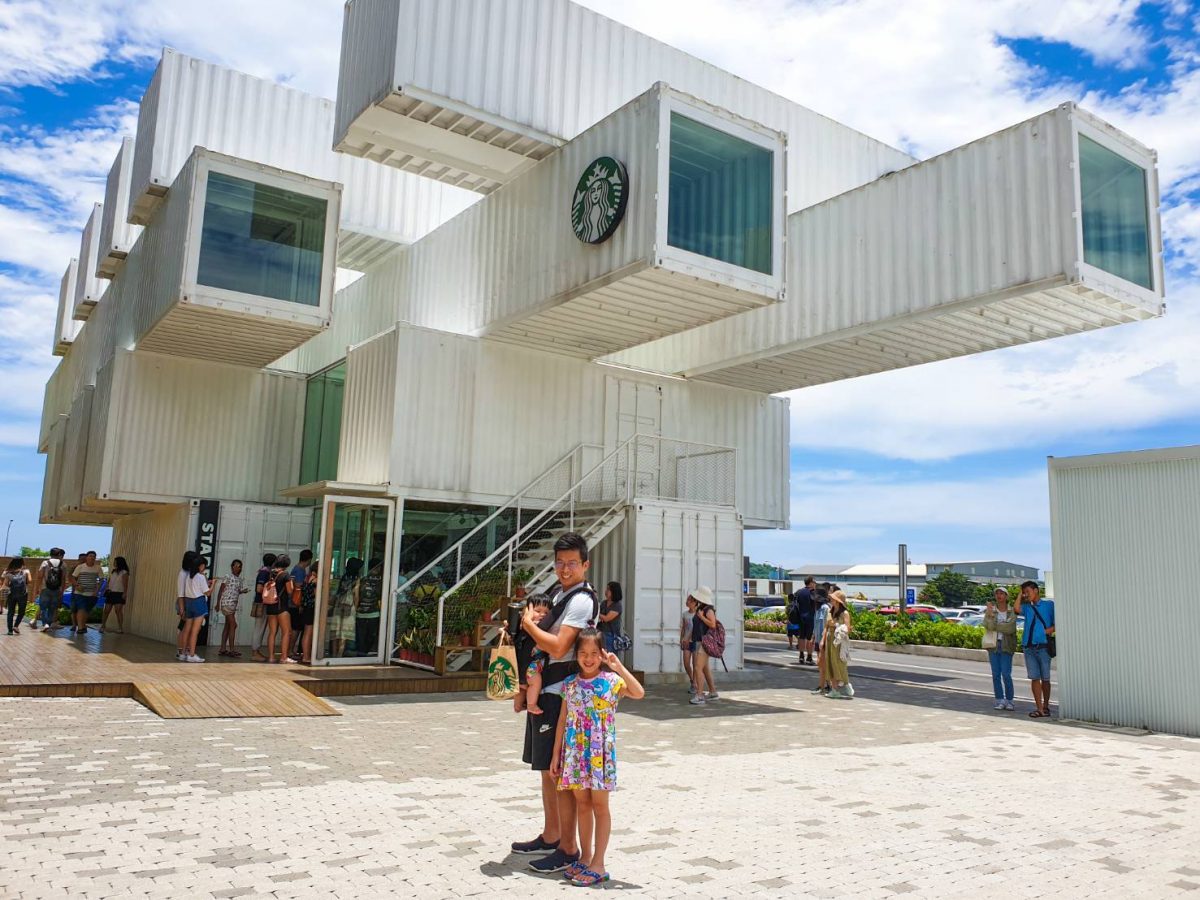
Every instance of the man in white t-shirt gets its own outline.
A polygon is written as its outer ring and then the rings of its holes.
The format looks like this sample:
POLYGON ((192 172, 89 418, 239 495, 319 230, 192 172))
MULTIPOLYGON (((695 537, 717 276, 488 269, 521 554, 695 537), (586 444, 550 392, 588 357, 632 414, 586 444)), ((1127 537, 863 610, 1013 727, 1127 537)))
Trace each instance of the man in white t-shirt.
POLYGON ((599 604, 596 593, 586 581, 589 566, 587 541, 578 533, 566 533, 555 542, 555 569, 561 589, 550 612, 539 625, 532 607, 526 606, 520 626, 550 658, 543 669, 543 688, 538 700, 541 715, 527 714, 523 761, 540 774, 544 819, 543 831, 533 841, 512 843, 512 851, 520 853, 549 853, 544 858, 531 862, 530 868, 544 874, 561 871, 579 859, 575 797, 573 791, 558 791, 550 771, 558 720, 562 712, 562 681, 573 673, 575 641, 581 630, 595 625, 599 604))

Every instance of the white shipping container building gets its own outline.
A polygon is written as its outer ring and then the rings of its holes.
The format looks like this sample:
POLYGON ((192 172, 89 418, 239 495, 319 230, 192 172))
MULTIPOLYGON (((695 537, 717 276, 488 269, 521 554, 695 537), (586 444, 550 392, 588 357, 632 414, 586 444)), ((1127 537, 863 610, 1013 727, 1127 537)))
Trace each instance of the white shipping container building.
POLYGON ((553 583, 552 539, 566 529, 583 532, 593 550, 592 582, 624 584, 630 665, 658 675, 679 672, 678 629, 687 591, 708 584, 729 632, 728 666, 742 666, 742 531, 789 527, 789 401, 778 392, 1161 315, 1162 263, 1155 153, 1070 103, 924 162, 566 0, 350 0, 345 9, 338 97, 328 101, 166 50, 142 101, 136 133, 125 140, 63 284, 53 351, 62 357, 46 388, 39 449, 47 454, 42 521, 113 524, 113 547, 138 575, 132 629, 155 640, 172 641, 174 580, 182 551, 201 544, 221 574, 236 555, 252 573, 262 553, 313 548, 318 559, 315 663, 399 663, 447 672, 478 669, 498 632, 491 618, 506 597, 553 583), (361 271, 359 280, 335 291, 336 267, 361 271))
POLYGON ((1200 655, 1196 651, 1200 628, 1200 604, 1193 589, 1200 579, 1200 446, 1049 459, 1052 543, 1060 712, 1063 717, 1200 737, 1200 655))

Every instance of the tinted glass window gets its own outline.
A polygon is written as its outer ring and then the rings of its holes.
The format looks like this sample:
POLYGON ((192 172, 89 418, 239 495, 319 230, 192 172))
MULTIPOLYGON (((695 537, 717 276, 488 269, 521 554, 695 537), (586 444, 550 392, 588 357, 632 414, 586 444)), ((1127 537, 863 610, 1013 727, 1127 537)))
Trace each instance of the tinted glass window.
POLYGON ((342 363, 310 378, 307 387, 302 442, 300 484, 336 480, 337 474, 346 365, 342 363))
POLYGON ((1153 289, 1146 179, 1144 169, 1081 134, 1079 142, 1084 259, 1089 264, 1148 289, 1153 289))
POLYGON ((668 218, 668 244, 707 257, 767 274, 772 272, 772 234, 773 168, 772 151, 675 113, 671 113, 668 218))
POLYGON ((313 306, 319 305, 327 204, 326 200, 210 171, 205 202, 197 280, 201 285, 313 306))

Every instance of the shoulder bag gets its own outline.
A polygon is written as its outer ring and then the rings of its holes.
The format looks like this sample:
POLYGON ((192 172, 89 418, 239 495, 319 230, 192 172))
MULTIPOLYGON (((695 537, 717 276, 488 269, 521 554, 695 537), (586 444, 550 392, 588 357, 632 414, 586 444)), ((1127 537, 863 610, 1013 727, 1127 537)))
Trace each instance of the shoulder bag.
MULTIPOLYGON (((1046 639, 1047 652, 1050 658, 1056 658, 1056 637, 1045 632, 1047 627, 1038 610, 1036 605, 1031 604, 1031 608, 1041 624, 1042 624, 1046 639)), ((1032 628, 1030 628, 1030 636, 1027 640, 1027 646, 1029 646, 1032 635, 1032 628)))

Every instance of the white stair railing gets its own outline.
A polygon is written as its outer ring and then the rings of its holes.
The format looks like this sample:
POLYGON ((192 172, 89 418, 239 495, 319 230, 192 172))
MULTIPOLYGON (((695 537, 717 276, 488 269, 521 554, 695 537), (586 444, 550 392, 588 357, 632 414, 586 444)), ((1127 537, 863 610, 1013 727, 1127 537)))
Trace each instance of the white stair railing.
POLYGON ((463 666, 462 654, 477 654, 485 630, 494 639, 493 618, 516 587, 543 582, 552 570, 553 556, 544 552, 560 532, 583 530, 602 540, 624 516, 625 507, 636 498, 677 500, 708 505, 736 506, 736 454, 733 449, 636 433, 572 482, 557 497, 547 498, 548 490, 568 462, 575 466, 586 445, 576 448, 396 590, 392 661, 441 670, 463 666), (448 647, 465 646, 456 665, 448 665, 448 647))

